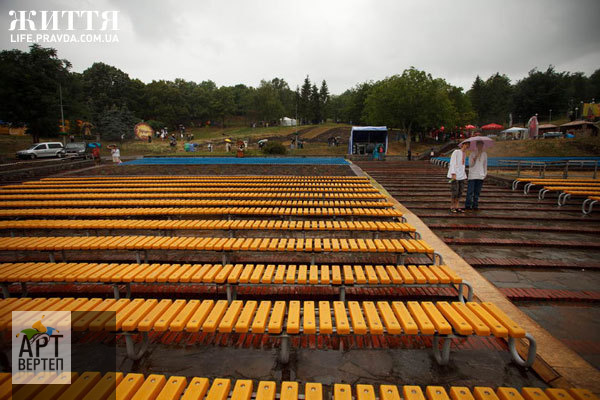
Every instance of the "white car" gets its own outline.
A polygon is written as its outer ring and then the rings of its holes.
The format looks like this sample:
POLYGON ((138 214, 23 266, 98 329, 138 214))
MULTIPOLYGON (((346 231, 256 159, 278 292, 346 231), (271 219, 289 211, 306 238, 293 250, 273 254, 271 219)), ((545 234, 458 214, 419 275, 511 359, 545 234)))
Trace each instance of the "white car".
POLYGON ((63 144, 60 142, 45 142, 32 145, 29 149, 20 151, 19 150, 16 154, 17 157, 23 159, 33 159, 47 157, 64 157, 63 144))

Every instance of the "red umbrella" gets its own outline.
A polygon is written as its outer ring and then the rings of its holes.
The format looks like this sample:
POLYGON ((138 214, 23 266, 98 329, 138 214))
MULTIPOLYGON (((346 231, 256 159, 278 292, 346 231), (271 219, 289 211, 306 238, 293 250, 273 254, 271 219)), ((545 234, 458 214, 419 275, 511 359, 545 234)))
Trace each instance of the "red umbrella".
POLYGON ((473 125, 469 124, 470 125, 467 125, 463 128, 466 130, 472 130, 477 128, 473 125))
POLYGON ((495 130, 502 129, 503 127, 503 126, 498 124, 492 123, 485 125, 480 128, 483 130, 495 130))

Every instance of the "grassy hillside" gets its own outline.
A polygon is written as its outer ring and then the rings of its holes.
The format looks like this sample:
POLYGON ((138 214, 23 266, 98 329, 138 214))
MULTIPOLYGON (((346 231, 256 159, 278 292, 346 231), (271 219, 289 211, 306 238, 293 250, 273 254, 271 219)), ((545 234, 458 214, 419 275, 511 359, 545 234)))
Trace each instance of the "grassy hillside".
POLYGON ((527 157, 546 157, 555 156, 560 157, 575 156, 600 156, 600 137, 586 137, 588 138, 565 139, 546 139, 534 140, 512 141, 500 141, 496 142, 495 146, 488 150, 489 157, 515 157, 520 156, 527 157))

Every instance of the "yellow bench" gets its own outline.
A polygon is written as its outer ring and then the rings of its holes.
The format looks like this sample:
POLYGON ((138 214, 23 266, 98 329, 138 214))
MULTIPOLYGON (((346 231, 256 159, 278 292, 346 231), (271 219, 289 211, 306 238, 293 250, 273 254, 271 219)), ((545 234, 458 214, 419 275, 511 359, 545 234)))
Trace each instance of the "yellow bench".
POLYGON ((558 206, 560 207, 566 204, 566 203, 572 196, 579 197, 600 196, 600 187, 591 189, 587 188, 565 189, 561 190, 562 192, 558 197, 558 206))
POLYGON ((201 193, 246 193, 261 192, 277 193, 285 195, 296 194, 318 194, 322 195, 329 194, 379 194, 379 192, 375 187, 367 188, 315 188, 311 187, 305 188, 284 188, 262 187, 235 187, 207 188, 195 186, 187 186, 183 187, 175 185, 169 185, 165 187, 146 187, 142 186, 133 188, 119 187, 121 188, 96 188, 92 189, 83 187, 74 188, 64 188, 60 185, 56 185, 52 187, 37 188, 33 186, 8 185, 1 188, 0 193, 5 194, 22 194, 26 193, 33 194, 56 193, 122 193, 126 192, 163 193, 178 193, 182 192, 201 193))
POLYGON ((442 258, 425 241, 418 239, 352 239, 324 238, 234 238, 212 237, 180 237, 146 236, 96 236, 70 237, 0 237, 0 251, 12 251, 23 252, 40 251, 49 253, 50 262, 54 262, 54 251, 60 251, 65 261, 65 251, 129 250, 136 251, 136 262, 141 263, 140 250, 144 255, 144 259, 147 263, 147 250, 160 250, 205 251, 222 252, 222 264, 229 264, 229 253, 235 251, 281 252, 306 253, 311 254, 311 264, 315 264, 315 253, 335 253, 348 252, 371 253, 382 253, 396 255, 396 264, 402 264, 404 253, 423 254, 435 263, 437 258, 442 264, 442 258))
POLYGON ((0 230, 15 230, 20 229, 29 230, 33 229, 42 230, 68 229, 73 230, 97 230, 101 229, 114 230, 130 230, 134 229, 143 230, 223 230, 232 231, 255 230, 315 231, 371 231, 376 239, 379 232, 401 232, 406 233, 416 238, 420 237, 412 225, 399 222, 373 221, 334 221, 312 220, 289 221, 275 220, 218 220, 214 219, 200 220, 166 220, 112 219, 80 220, 38 219, 36 220, 14 220, 0 221, 0 230))
POLYGON ((299 208, 285 207, 151 207, 147 208, 136 207, 134 208, 43 208, 33 209, 0 209, 0 218, 7 218, 41 216, 97 216, 101 217, 128 216, 151 216, 194 215, 212 215, 229 216, 236 215, 269 216, 306 217, 363 217, 397 219, 403 216, 399 210, 393 208, 385 209, 351 208, 341 208, 333 207, 313 208, 303 207, 299 208))
POLYGON ((186 181, 187 182, 175 182, 171 181, 159 182, 155 181, 141 182, 137 181, 133 182, 119 182, 115 183, 111 182, 79 182, 75 183, 63 182, 56 182, 36 181, 34 182, 26 182, 19 184, 6 185, 2 187, 7 189, 30 188, 54 188, 58 187, 65 188, 72 188, 131 187, 169 187, 173 186, 184 187, 197 187, 199 186, 215 188, 219 187, 223 188, 236 187, 260 187, 283 188, 293 188, 297 189, 314 188, 336 189, 336 188, 359 189, 374 189, 370 183, 305 183, 301 182, 283 183, 250 182, 244 183, 228 182, 206 183, 186 181))
POLYGON ((54 384, 65 380, 65 375, 47 377, 38 375, 39 379, 31 378, 26 385, 11 386, 11 373, 0 373, 0 399, 48 399, 69 400, 77 398, 94 399, 116 399, 207 400, 273 400, 277 398, 283 400, 374 400, 378 398, 382 400, 573 400, 598 400, 597 396, 587 389, 575 388, 564 389, 524 387, 520 390, 510 387, 500 387, 495 390, 490 387, 478 387, 450 386, 448 390, 441 386, 428 386, 423 390, 420 386, 408 385, 401 386, 385 384, 381 384, 378 389, 372 384, 334 384, 330 395, 325 397, 322 383, 310 382, 303 384, 293 381, 282 381, 279 385, 274 381, 255 381, 243 379, 234 380, 222 378, 209 379, 202 377, 167 376, 160 374, 145 375, 137 373, 108 372, 104 374, 92 371, 80 373, 72 372, 70 384, 54 384))
MULTIPOLYGON (((76 331, 104 331, 125 333, 128 357, 139 360, 148 347, 148 331, 162 332, 253 333, 281 336, 280 360, 287 364, 289 353, 289 335, 320 335, 325 334, 348 335, 422 335, 433 336, 433 353, 440 365, 449 362, 451 339, 456 337, 477 336, 493 336, 508 339, 509 350, 515 362, 523 366, 531 366, 535 360, 536 344, 532 336, 492 303, 458 302, 424 302, 350 301, 346 303, 339 301, 243 301, 209 300, 103 299, 11 298, 0 300, 0 330, 9 330, 12 326, 12 311, 22 311, 35 310, 41 313, 48 310, 81 311, 71 315, 71 330, 76 331), (515 340, 525 338, 530 342, 526 361, 521 358, 515 349, 515 340), (135 350, 132 333, 142 333, 143 339, 139 350, 135 350), (442 349, 438 348, 441 339, 442 349)), ((65 321, 55 320, 51 316, 45 318, 45 324, 59 330, 65 326, 65 321)))
POLYGON ((227 191, 217 192, 212 192, 192 191, 180 193, 150 192, 137 193, 133 192, 112 192, 96 193, 92 191, 86 192, 81 192, 77 190, 66 193, 29 193, 7 194, 3 194, 7 191, 0 191, 0 201, 23 199, 28 200, 52 200, 87 199, 146 199, 175 198, 179 199, 188 198, 267 198, 301 199, 343 200, 364 199, 372 200, 375 199, 385 199, 384 195, 376 193, 347 193, 313 192, 270 192, 266 191, 262 192, 231 192, 227 191))
POLYGON ((265 182, 315 182, 319 181, 330 182, 369 182, 369 178, 356 176, 281 176, 265 175, 249 176, 231 175, 227 176, 219 175, 212 176, 208 175, 182 175, 142 176, 138 175, 136 176, 100 176, 78 177, 49 177, 40 179, 40 181, 52 182, 75 181, 127 181, 136 180, 140 181, 153 180, 163 180, 167 181, 182 180, 217 182, 252 182, 256 181, 265 182))
POLYGON ((533 183, 534 185, 539 184, 543 185, 546 184, 552 185, 550 184, 581 183, 600 183, 600 179, 596 179, 586 178, 579 179, 575 178, 571 179, 563 178, 564 179, 556 178, 516 178, 512 183, 512 190, 517 190, 519 182, 527 184, 533 183))
POLYGON ((457 290, 459 301, 463 301, 464 286, 468 287, 467 300, 472 301, 472 287, 446 265, 342 265, 229 264, 137 264, 115 263, 42 263, 8 263, 0 264, 0 283, 5 298, 10 297, 9 284, 21 284, 22 296, 27 294, 27 284, 48 283, 101 283, 113 285, 115 298, 119 298, 119 285, 125 285, 128 299, 131 293, 131 284, 193 284, 222 285, 226 286, 228 302, 237 299, 237 286, 307 285, 312 286, 326 286, 339 288, 340 300, 345 301, 346 287, 387 287, 401 285, 405 287, 450 287, 457 290))
POLYGON ((348 208, 390 208, 394 206, 391 202, 375 201, 351 201, 339 200, 329 201, 311 200, 307 201, 289 200, 227 200, 223 199, 215 200, 175 199, 156 200, 138 199, 131 199, 129 200, 37 200, 7 201, 0 202, 0 207, 5 208, 17 208, 19 209, 33 207, 123 207, 127 206, 134 207, 242 207, 300 207, 319 208, 323 207, 348 208))

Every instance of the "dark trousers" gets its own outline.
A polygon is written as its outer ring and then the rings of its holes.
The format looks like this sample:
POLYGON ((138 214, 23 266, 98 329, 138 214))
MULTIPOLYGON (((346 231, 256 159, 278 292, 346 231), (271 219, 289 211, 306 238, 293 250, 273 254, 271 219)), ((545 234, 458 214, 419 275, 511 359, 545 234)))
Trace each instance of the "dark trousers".
POLYGON ((478 203, 483 183, 483 180, 479 179, 468 180, 467 192, 466 196, 465 207, 467 209, 474 209, 478 208, 478 203))

